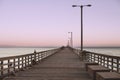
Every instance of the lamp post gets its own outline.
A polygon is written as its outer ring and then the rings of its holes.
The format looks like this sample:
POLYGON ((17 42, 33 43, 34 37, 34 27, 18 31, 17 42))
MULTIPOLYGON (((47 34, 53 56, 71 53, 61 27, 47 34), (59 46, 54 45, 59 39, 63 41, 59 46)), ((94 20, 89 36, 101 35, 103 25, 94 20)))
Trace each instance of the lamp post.
POLYGON ((89 4, 87 5, 72 5, 72 7, 80 7, 81 11, 81 51, 83 51, 83 7, 91 7, 91 5, 89 4))
POLYGON ((67 32, 71 34, 70 41, 71 47, 73 47, 73 33, 71 32, 67 32))
POLYGON ((67 45, 69 48, 69 39, 67 45))

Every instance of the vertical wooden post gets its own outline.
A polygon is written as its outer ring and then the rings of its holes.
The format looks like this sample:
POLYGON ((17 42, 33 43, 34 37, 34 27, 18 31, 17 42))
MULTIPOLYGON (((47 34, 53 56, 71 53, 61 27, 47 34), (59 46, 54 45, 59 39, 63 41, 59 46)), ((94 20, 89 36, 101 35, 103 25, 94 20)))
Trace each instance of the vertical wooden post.
POLYGON ((34 59, 36 62, 36 50, 34 50, 34 59))
POLYGON ((27 61, 26 60, 27 60, 25 55, 25 68, 27 67, 27 61))
POLYGON ((101 54, 101 65, 103 65, 103 56, 101 54))
POLYGON ((104 56, 102 54, 102 66, 104 66, 104 56))
POLYGON ((10 72, 10 60, 8 58, 8 64, 7 62, 8 66, 8 75, 10 72))
POLYGON ((24 56, 22 56, 22 68, 24 68, 24 56))
POLYGON ((43 58, 43 53, 41 53, 41 61, 43 58))
POLYGON ((46 56, 46 51, 44 54, 44 59, 46 56))
POLYGON ((101 66, 102 64, 102 60, 103 62, 102 56, 101 54, 101 66))
POLYGON ((111 68, 113 72, 113 59, 112 57, 111 64, 111 68))
POLYGON ((97 63, 98 63, 98 56, 97 54, 95 58, 97 63))
POLYGON ((14 58, 13 61, 13 67, 15 73, 16 65, 16 58, 14 58))
POLYGON ((102 64, 101 61, 101 55, 99 55, 99 64, 101 65, 102 64))
POLYGON ((109 68, 109 57, 107 55, 107 68, 109 68))
POLYGON ((88 53, 88 57, 89 55, 88 59, 89 63, 91 60, 90 59, 91 55, 92 54, 88 53))
POLYGON ((92 63, 92 53, 90 53, 90 59, 92 63))
POLYGON ((1 62, 1 77, 4 73, 3 72, 4 67, 3 66, 3 59, 1 62))
POLYGON ((40 53, 38 53, 38 62, 40 62, 40 53))
POLYGON ((98 64, 100 64, 100 56, 98 54, 98 64))
POLYGON ((40 55, 40 62, 42 59, 42 53, 38 54, 40 55))
POLYGON ((27 60, 28 58, 27 63, 28 61, 28 66, 30 66, 30 59, 28 54, 27 58, 28 56, 27 60))
POLYGON ((31 60, 30 61, 32 66, 32 64, 33 54, 32 56, 31 54, 31 60))
POLYGON ((119 72, 119 59, 117 57, 117 63, 116 61, 117 69, 118 74, 119 72))
POLYGON ((94 63, 95 61, 95 53, 93 57, 94 63))
POLYGON ((105 66, 105 56, 103 56, 103 66, 105 66))
POLYGON ((20 68, 20 58, 18 56, 18 71, 20 68))

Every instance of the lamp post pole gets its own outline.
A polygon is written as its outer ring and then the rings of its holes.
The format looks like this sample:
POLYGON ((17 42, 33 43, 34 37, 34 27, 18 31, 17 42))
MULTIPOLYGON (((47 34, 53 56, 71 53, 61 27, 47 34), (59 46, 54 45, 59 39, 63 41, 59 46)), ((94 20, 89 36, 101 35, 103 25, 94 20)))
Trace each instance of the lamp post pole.
POLYGON ((83 6, 80 6, 81 12, 81 51, 83 51, 83 6))
POLYGON ((91 5, 89 4, 87 5, 72 5, 72 7, 80 7, 81 11, 81 51, 83 51, 83 7, 87 6, 85 7, 91 7, 91 5))

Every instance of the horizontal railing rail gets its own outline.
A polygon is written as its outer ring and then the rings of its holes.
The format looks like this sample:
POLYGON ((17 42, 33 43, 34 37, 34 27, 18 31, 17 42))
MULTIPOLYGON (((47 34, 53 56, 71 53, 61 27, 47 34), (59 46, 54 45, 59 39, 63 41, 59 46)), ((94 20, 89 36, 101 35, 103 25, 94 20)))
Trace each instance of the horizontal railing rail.
POLYGON ((23 70, 27 68, 32 66, 32 65, 36 64, 45 58, 46 58, 51 55, 57 52, 63 48, 57 48, 59 49, 54 49, 40 52, 36 52, 36 50, 34 53, 22 55, 17 56, 13 56, 0 58, 0 78, 2 78, 6 76, 14 73, 20 70, 23 70))
POLYGON ((120 73, 120 56, 116 56, 103 54, 97 53, 86 51, 81 52, 80 50, 76 49, 74 49, 74 52, 76 52, 82 60, 90 62, 94 62, 98 63, 98 64, 108 68, 113 72, 115 72, 120 73))

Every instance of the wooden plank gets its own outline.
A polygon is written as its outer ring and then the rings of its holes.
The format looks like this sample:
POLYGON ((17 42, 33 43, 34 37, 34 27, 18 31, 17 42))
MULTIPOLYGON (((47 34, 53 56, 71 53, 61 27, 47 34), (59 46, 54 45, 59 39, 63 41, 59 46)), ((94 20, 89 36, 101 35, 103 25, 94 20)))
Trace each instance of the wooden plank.
POLYGON ((98 72, 96 75, 96 80, 120 80, 120 74, 119 74, 115 72, 98 72))

